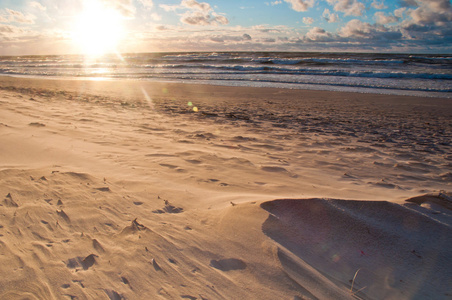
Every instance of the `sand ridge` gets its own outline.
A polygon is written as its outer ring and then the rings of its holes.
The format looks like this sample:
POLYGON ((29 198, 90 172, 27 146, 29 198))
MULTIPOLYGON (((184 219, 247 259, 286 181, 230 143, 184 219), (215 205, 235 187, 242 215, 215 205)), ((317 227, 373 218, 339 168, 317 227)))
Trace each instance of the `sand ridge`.
POLYGON ((320 299, 330 298, 400 299, 433 297, 440 300, 450 297, 450 231, 451 226, 450 197, 446 192, 451 186, 451 109, 448 100, 322 92, 216 87, 162 83, 112 82, 17 79, 4 77, 0 82, 0 201, 0 259, 3 266, 0 287, 1 298, 74 299, 320 299))
MULTIPOLYGON (((308 199, 304 200, 280 200, 265 202, 261 206, 272 214, 263 225, 263 231, 280 244, 282 249, 303 258, 303 262, 331 279, 339 285, 349 286, 349 278, 345 274, 359 272, 353 291, 355 295, 377 299, 422 298, 426 298, 435 293, 445 295, 449 292, 450 275, 450 262, 448 256, 448 246, 451 242, 450 210, 445 209, 443 213, 448 216, 449 222, 445 223, 435 217, 435 212, 428 209, 419 210, 417 205, 401 205, 384 201, 372 201, 308 199), (427 282, 423 281, 424 276, 431 279, 427 282), (360 295, 361 290, 366 293, 360 295)), ((437 199, 447 197, 449 203, 452 197, 438 195, 426 198, 437 199)), ((293 272, 304 273, 303 266, 293 272)), ((281 250, 280 255, 287 260, 285 252, 281 250)), ((293 263, 287 268, 296 269, 293 263)))

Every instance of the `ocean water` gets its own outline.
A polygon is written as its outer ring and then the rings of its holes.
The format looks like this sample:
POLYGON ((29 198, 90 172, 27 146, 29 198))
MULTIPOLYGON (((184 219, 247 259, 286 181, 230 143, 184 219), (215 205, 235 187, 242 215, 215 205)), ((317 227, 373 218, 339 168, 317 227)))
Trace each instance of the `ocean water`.
POLYGON ((306 89, 404 95, 413 95, 452 98, 452 55, 400 54, 342 53, 269 52, 227 52, 215 53, 153 53, 110 55, 95 58, 75 55, 49 56, 36 56, 0 57, 0 75, 55 78, 129 79, 136 80, 150 80, 235 86, 271 87, 295 89, 306 89))

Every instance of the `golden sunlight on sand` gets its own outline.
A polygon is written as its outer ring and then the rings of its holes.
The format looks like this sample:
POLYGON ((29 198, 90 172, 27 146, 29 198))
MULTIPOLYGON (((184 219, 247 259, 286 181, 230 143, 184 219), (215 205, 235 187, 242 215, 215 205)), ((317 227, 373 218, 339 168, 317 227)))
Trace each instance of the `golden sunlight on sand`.
POLYGON ((0 77, 0 299, 375 299, 450 299, 452 292, 452 196, 445 191, 452 189, 451 156, 451 99, 444 99, 256 88, 246 88, 123 81, 46 80, 0 77))

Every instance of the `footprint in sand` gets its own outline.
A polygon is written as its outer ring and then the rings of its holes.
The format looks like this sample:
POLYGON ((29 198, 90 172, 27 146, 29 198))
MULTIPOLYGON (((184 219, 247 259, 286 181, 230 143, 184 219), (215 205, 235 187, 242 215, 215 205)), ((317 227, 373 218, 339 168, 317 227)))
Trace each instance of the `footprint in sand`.
POLYGON ((261 168, 263 171, 270 172, 288 172, 285 168, 281 167, 269 166, 264 166, 261 168))
POLYGON ((179 167, 174 165, 168 164, 160 164, 160 166, 166 167, 171 169, 175 169, 179 167))
POLYGON ((400 187, 394 184, 386 182, 387 181, 382 180, 381 182, 369 182, 369 184, 379 187, 390 189, 400 189, 400 187))
POLYGON ((97 250, 100 253, 104 253, 105 251, 101 244, 100 243, 97 239, 93 239, 92 242, 93 248, 97 250))
POLYGON ((168 168, 174 170, 178 172, 182 172, 183 173, 187 171, 183 169, 182 169, 175 165, 167 164, 160 164, 160 166, 168 168))
POLYGON ((286 169, 282 167, 272 166, 262 166, 261 169, 262 171, 274 173, 281 173, 286 174, 293 178, 297 178, 298 176, 299 175, 290 172, 286 169))
POLYGON ((151 260, 151 264, 153 265, 155 271, 162 271, 162 269, 159 264, 158 264, 154 258, 151 260))
POLYGON ((202 161, 194 159, 190 160, 185 160, 189 163, 194 164, 201 164, 202 162, 202 161))
POLYGON ((29 123, 28 125, 34 127, 45 127, 46 125, 42 123, 36 122, 31 122, 33 123, 29 123))
POLYGON ((120 300, 125 299, 124 296, 120 295, 120 294, 113 290, 107 289, 105 289, 104 292, 106 293, 110 300, 120 300))
POLYGON ((71 269, 74 269, 82 267, 84 269, 82 270, 87 270, 94 265, 96 261, 95 258, 98 257, 98 256, 94 254, 91 254, 84 258, 80 257, 73 258, 68 260, 66 264, 67 267, 71 269))
POLYGON ((162 214, 166 213, 175 214, 181 213, 183 212, 183 208, 179 207, 176 207, 170 204, 168 200, 164 200, 165 205, 163 209, 154 210, 153 213, 162 214))
POLYGON ((3 205, 5 205, 7 207, 19 207, 19 206, 13 199, 13 198, 10 193, 8 193, 3 201, 3 205))
POLYGON ((210 266, 225 272, 235 270, 243 270, 247 267, 246 263, 239 259, 230 258, 230 259, 215 260, 211 260, 210 262, 210 266))
POLYGON ((102 187, 98 188, 95 188, 95 190, 96 190, 104 192, 110 192, 111 191, 109 187, 102 187))
POLYGON ((220 182, 219 181, 221 180, 217 179, 209 179, 203 182, 215 183, 218 183, 219 185, 225 187, 230 185, 228 183, 220 182))
POLYGON ((59 216, 68 223, 71 223, 69 216, 61 209, 62 210, 56 210, 57 215, 59 216))

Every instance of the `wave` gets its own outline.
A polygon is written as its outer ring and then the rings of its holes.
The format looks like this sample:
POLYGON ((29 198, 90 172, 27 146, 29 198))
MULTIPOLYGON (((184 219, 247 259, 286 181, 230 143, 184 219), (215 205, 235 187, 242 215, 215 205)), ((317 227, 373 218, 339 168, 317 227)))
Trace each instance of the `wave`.
POLYGON ((125 59, 131 63, 136 64, 158 65, 159 64, 200 64, 223 65, 235 64, 242 65, 248 64, 255 65, 294 65, 325 66, 346 66, 355 65, 373 68, 394 66, 399 67, 418 67, 422 65, 428 68, 433 67, 438 67, 450 70, 452 66, 452 57, 448 56, 420 56, 380 54, 343 54, 295 53, 250 53, 246 52, 244 53, 186 53, 166 55, 154 55, 126 56, 125 59))
POLYGON ((451 92, 452 68, 452 55, 427 55, 355 53, 308 53, 286 52, 237 52, 207 53, 150 53, 114 55, 88 60, 79 55, 0 57, 0 74, 19 76, 72 77, 82 78, 89 77, 148 79, 162 78, 187 81, 202 80, 209 82, 228 82, 257 83, 304 85, 314 85, 318 87, 345 86, 349 87, 422 91, 451 92))
POLYGON ((62 75, 69 76, 81 73, 88 75, 98 73, 109 74, 113 76, 122 74, 135 75, 182 74, 214 74, 219 76, 233 74, 238 76, 243 75, 300 75, 320 77, 324 76, 333 77, 341 77, 377 79, 398 79, 402 80, 406 79, 437 80, 448 81, 452 80, 452 74, 436 74, 422 73, 418 74, 398 72, 381 72, 359 71, 329 70, 318 70, 304 69, 294 70, 266 67, 245 67, 241 66, 223 67, 206 66, 202 68, 195 66, 184 66, 178 65, 159 67, 154 66, 134 69, 129 69, 116 70, 115 66, 93 68, 86 70, 83 66, 75 65, 66 68, 58 67, 47 68, 47 69, 38 68, 34 70, 18 68, 0 68, 0 74, 32 75, 41 74, 51 76, 57 76, 62 75), (69 69, 77 69, 78 71, 72 71, 69 69), (138 69, 143 70, 138 73, 138 69), (56 71, 60 68, 61 72, 56 71), (171 71, 171 69, 176 70, 180 71, 171 71))
POLYGON ((203 73, 207 71, 217 71, 218 74, 229 74, 233 72, 245 74, 267 74, 292 75, 334 76, 356 77, 371 78, 383 78, 406 79, 429 79, 452 80, 452 74, 438 73, 411 73, 404 71, 396 71, 386 72, 378 70, 364 70, 360 71, 356 70, 338 69, 325 69, 303 68, 286 68, 275 66, 231 65, 200 65, 174 64, 169 65, 147 65, 142 67, 157 70, 173 69, 196 70, 195 73, 203 73))
POLYGON ((451 93, 452 89, 449 87, 444 88, 438 87, 434 87, 410 85, 406 86, 394 85, 390 85, 379 82, 365 82, 357 83, 359 82, 341 81, 339 82, 311 80, 307 79, 297 81, 271 78, 254 78, 254 79, 234 77, 235 78, 214 78, 206 76, 194 76, 195 74, 181 74, 177 75, 173 74, 155 74, 153 75, 147 75, 146 78, 151 79, 159 79, 163 78, 165 79, 194 80, 222 82, 244 82, 263 83, 284 84, 297 85, 297 84, 305 86, 307 85, 321 87, 338 87, 361 88, 385 90, 417 91, 428 92, 451 93))

